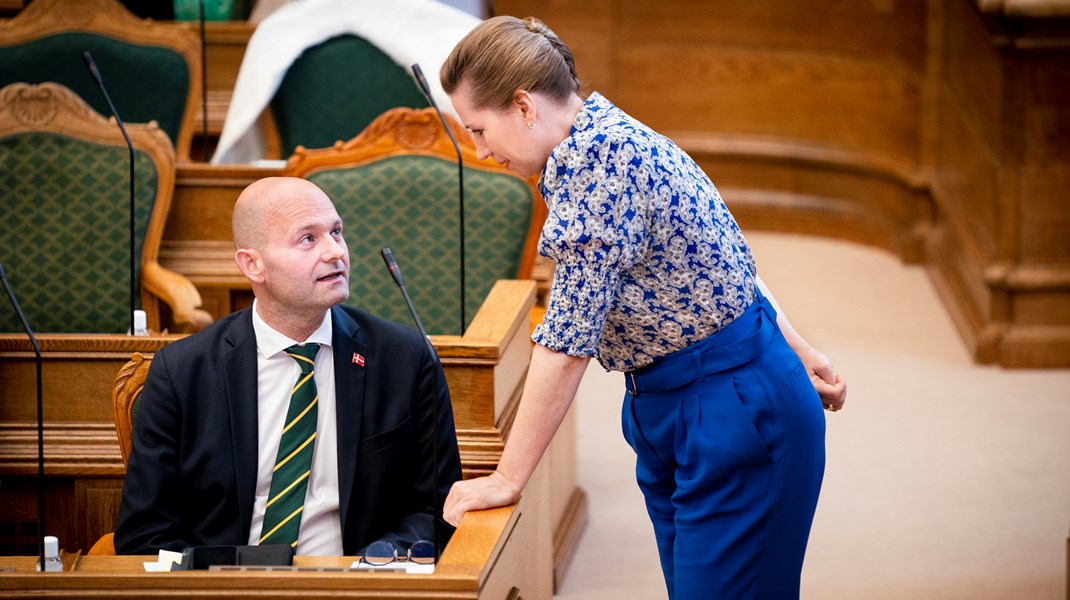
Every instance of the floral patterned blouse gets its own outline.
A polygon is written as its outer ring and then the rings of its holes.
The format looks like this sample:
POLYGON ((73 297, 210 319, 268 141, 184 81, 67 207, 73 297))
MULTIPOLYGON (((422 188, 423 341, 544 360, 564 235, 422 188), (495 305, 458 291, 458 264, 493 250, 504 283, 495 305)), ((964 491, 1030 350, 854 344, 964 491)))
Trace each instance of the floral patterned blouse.
POLYGON ((750 250, 739 228, 710 179, 683 150, 628 115, 596 92, 587 99, 574 122, 569 136, 552 151, 538 184, 549 208, 539 245, 540 253, 557 262, 545 318, 533 333, 532 340, 553 350, 580 357, 595 356, 606 370, 630 371, 650 364, 654 359, 693 344, 730 323, 754 300, 756 267, 750 250))

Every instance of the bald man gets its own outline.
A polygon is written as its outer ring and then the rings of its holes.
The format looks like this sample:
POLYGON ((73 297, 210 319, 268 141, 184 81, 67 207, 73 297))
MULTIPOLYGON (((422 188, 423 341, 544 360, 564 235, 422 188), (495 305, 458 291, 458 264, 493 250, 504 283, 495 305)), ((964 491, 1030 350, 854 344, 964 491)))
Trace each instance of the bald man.
POLYGON ((115 536, 119 554, 154 554, 163 549, 180 551, 192 546, 277 544, 289 526, 295 528, 293 545, 298 555, 358 555, 371 541, 388 540, 403 554, 415 540, 434 540, 434 517, 453 482, 462 477, 448 389, 440 365, 416 331, 343 304, 349 294, 349 258, 340 217, 330 199, 313 183, 297 178, 268 178, 249 185, 236 200, 232 222, 236 262, 256 296, 252 307, 221 319, 203 331, 172 343, 155 354, 141 398, 115 536), (283 432, 296 413, 287 414, 308 370, 314 383, 315 429, 293 453, 296 457, 311 445, 311 465, 297 483, 272 486, 273 473, 282 468, 287 440, 283 432), (279 521, 267 506, 296 494, 297 508, 279 521), (433 444, 438 454, 437 483, 431 461, 433 444), (296 357, 317 343, 313 358, 296 357), (437 431, 432 418, 436 402, 439 419, 437 431))

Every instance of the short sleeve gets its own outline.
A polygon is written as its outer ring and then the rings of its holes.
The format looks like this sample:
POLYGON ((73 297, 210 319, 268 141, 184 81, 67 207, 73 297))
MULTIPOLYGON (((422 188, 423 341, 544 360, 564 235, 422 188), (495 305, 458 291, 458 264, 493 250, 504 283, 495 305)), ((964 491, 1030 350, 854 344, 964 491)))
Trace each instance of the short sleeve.
POLYGON ((583 147, 566 148, 559 156, 552 156, 547 168, 553 171, 552 190, 544 192, 549 208, 540 243, 540 253, 557 261, 545 318, 532 335, 534 341, 553 350, 580 357, 595 356, 621 273, 634 265, 644 253, 647 237, 648 217, 644 191, 650 184, 634 141, 624 136, 609 139, 602 133, 583 147))

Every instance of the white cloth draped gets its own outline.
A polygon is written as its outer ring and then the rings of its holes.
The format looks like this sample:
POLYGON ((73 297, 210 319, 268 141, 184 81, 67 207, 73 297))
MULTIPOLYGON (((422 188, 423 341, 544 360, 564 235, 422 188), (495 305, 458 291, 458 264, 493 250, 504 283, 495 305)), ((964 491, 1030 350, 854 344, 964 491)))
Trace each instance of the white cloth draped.
POLYGON ((350 34, 360 36, 376 46, 411 74, 411 65, 418 62, 424 72, 436 102, 442 110, 454 115, 452 105, 438 82, 438 70, 458 41, 480 22, 478 18, 434 0, 302 0, 281 7, 261 22, 249 41, 237 79, 222 132, 212 163, 247 163, 266 157, 266 143, 257 119, 273 97, 291 64, 308 48, 339 35, 350 34))

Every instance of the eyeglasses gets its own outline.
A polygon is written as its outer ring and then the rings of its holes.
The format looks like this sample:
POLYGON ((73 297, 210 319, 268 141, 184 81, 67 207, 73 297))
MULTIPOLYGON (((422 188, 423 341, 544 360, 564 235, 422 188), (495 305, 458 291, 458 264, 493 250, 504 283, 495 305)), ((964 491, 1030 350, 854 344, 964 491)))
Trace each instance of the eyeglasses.
POLYGON ((409 562, 421 565, 428 565, 436 563, 435 550, 432 542, 425 540, 418 540, 410 546, 405 555, 399 555, 398 551, 390 542, 382 541, 376 541, 369 545, 360 561, 373 566, 384 566, 396 562, 409 562))

